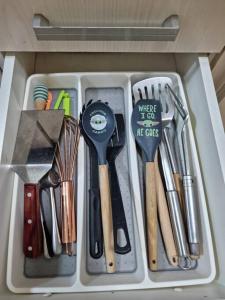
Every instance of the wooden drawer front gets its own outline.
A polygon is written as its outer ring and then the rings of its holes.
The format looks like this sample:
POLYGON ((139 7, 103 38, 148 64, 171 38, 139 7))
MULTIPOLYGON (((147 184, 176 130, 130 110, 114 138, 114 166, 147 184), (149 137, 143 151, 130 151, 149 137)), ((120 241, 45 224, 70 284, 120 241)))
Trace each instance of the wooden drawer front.
POLYGON ((1 17, 0 20, 0 51, 50 51, 79 52, 171 52, 216 52, 220 51, 225 43, 225 20, 224 16, 225 6, 225 1, 221 0, 178 0, 172 0, 168 1, 162 0, 136 0, 132 1, 126 0, 113 0, 109 1, 99 0, 86 1, 42 0, 37 1, 31 0, 12 0, 10 1, 1 1, 0 6, 1 17), (38 41, 32 28, 32 21, 34 14, 43 14, 53 26, 139 26, 160 25, 165 19, 171 15, 178 15, 180 22, 180 30, 175 41, 170 42, 154 41, 42 41, 38 41))

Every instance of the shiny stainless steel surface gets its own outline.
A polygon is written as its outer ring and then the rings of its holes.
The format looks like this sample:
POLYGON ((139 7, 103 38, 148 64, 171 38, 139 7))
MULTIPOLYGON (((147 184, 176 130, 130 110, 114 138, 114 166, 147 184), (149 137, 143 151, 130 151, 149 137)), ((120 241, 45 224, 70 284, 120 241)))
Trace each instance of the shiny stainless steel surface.
POLYGON ((198 258, 200 254, 200 225, 198 215, 198 208, 196 195, 194 193, 193 182, 193 178, 191 174, 191 170, 190 165, 191 162, 189 150, 189 136, 188 131, 187 124, 189 117, 188 112, 183 105, 180 100, 171 88, 172 87, 168 87, 173 97, 175 104, 180 116, 180 121, 177 128, 178 140, 179 145, 182 164, 182 169, 185 204, 186 218, 188 235, 188 239, 190 247, 192 258, 198 258))
POLYGON ((173 173, 179 173, 179 170, 176 155, 174 145, 174 141, 171 133, 173 129, 172 126, 168 127, 168 126, 163 129, 163 133, 165 140, 165 141, 167 148, 170 160, 173 173))
POLYGON ((43 235, 43 246, 44 256, 45 258, 50 259, 51 258, 49 254, 47 243, 47 238, 45 232, 44 223, 44 219, 42 211, 42 209, 40 209, 41 222, 43 235))
POLYGON ((198 209, 194 193, 193 183, 193 179, 191 175, 187 175, 183 176, 183 181, 184 193, 185 199, 189 199, 186 202, 186 213, 187 225, 189 237, 189 243, 190 251, 193 256, 198 257, 200 254, 200 237, 199 220, 198 209))
POLYGON ((56 209, 55 200, 55 195, 54 188, 52 187, 49 188, 50 192, 51 207, 52 223, 52 243, 53 253, 56 255, 60 255, 62 252, 62 246, 61 241, 58 224, 56 209))
POLYGON ((161 92, 161 87, 159 84, 159 98, 162 105, 162 110, 163 130, 163 134, 167 148, 169 157, 171 164, 173 173, 178 173, 178 165, 174 147, 174 143, 175 133, 173 121, 175 112, 175 106, 168 89, 167 84, 164 88, 164 93, 161 92))
POLYGON ((62 125, 64 113, 63 111, 53 111, 55 110, 41 111, 32 110, 28 111, 22 111, 21 114, 14 151, 12 162, 12 168, 22 179, 25 183, 36 183, 51 169, 54 157, 56 145, 57 141, 58 141, 62 125))
POLYGON ((166 190, 169 191, 173 191, 175 190, 175 186, 174 179, 173 179, 171 166, 169 162, 169 159, 165 145, 165 140, 162 139, 162 140, 159 146, 160 153, 164 176, 166 186, 166 190))
POLYGON ((171 165, 170 164, 167 150, 165 144, 165 140, 162 141, 159 147, 160 152, 161 156, 162 166, 166 185, 167 195, 168 207, 169 207, 174 236, 178 252, 179 257, 182 258, 182 263, 184 258, 185 265, 181 265, 181 259, 179 263, 181 268, 188 268, 192 266, 190 265, 186 266, 186 263, 189 259, 189 252, 185 229, 182 215, 178 195, 175 189, 175 185, 172 173, 171 165))
POLYGON ((180 100, 174 92, 172 88, 168 85, 169 92, 170 92, 173 98, 172 98, 181 118, 178 119, 177 124, 177 135, 180 152, 182 168, 182 175, 190 175, 190 160, 188 150, 188 145, 187 126, 186 126, 188 122, 189 116, 187 111, 183 105, 180 100))

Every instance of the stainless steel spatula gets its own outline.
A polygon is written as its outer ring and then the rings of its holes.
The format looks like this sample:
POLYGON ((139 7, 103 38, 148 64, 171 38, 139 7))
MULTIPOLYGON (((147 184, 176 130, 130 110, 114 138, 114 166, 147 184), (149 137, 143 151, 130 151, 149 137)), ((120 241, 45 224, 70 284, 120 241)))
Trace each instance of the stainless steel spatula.
POLYGON ((25 182, 24 189, 24 239, 23 246, 25 256, 33 258, 40 256, 42 253, 41 222, 40 213, 39 192, 39 188, 37 184, 42 177, 52 168, 55 152, 56 144, 59 138, 64 115, 64 111, 54 111, 56 110, 40 111, 32 110, 30 111, 22 111, 19 124, 12 162, 12 168, 21 178, 25 182))

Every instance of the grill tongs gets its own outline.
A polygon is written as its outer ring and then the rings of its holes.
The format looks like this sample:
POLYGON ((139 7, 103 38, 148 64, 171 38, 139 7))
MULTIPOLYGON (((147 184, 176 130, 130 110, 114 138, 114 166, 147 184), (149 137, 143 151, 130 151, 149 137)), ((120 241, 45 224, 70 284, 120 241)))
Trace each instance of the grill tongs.
POLYGON ((183 219, 179 200, 177 191, 176 190, 175 184, 173 176, 172 169, 168 154, 168 151, 166 147, 164 137, 161 142, 159 147, 161 159, 165 182, 166 188, 167 201, 170 213, 171 222, 173 230, 174 238, 176 245, 178 253, 178 264, 180 268, 185 269, 191 269, 191 262, 185 228, 183 219))

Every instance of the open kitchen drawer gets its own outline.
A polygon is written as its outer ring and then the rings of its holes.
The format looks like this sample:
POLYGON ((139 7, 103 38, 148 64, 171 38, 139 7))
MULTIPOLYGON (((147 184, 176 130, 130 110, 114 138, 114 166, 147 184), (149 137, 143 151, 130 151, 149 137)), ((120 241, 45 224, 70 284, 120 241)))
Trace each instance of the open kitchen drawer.
MULTIPOLYGON (((0 206, 0 234, 1 238, 0 255, 0 297, 5 299, 15 297, 6 287, 6 271, 9 225, 14 175, 9 166, 13 142, 16 136, 20 112, 23 106, 25 86, 28 76, 35 73, 98 71, 165 71, 178 72, 182 78, 192 119, 192 123, 204 185, 211 225, 216 263, 216 278, 210 285, 180 288, 155 289, 143 291, 132 291, 107 293, 54 295, 54 299, 73 299, 77 297, 86 299, 95 297, 99 299, 107 297, 114 299, 128 298, 135 299, 139 297, 146 299, 150 297, 160 299, 168 298, 175 299, 193 299, 206 297, 215 298, 225 298, 225 262, 224 241, 223 237, 225 233, 224 202, 225 187, 224 160, 225 139, 210 69, 207 57, 189 54, 93 54, 41 53, 37 54, 29 53, 6 54, 0 93, 1 97, 0 112, 0 154, 1 158, 0 173, 0 193, 1 197, 0 206)), ((17 295, 17 299, 39 299, 38 295, 17 295)), ((78 271, 77 276, 81 275, 78 271)))

